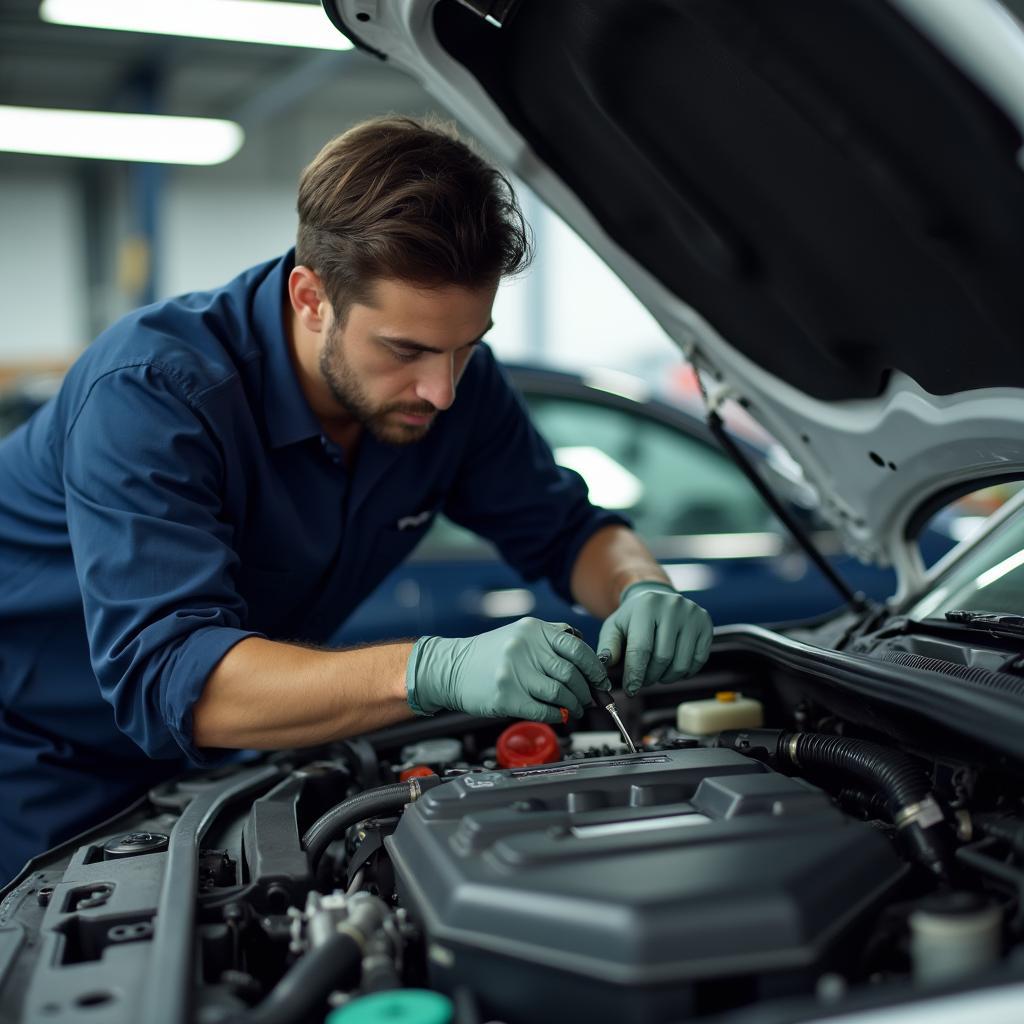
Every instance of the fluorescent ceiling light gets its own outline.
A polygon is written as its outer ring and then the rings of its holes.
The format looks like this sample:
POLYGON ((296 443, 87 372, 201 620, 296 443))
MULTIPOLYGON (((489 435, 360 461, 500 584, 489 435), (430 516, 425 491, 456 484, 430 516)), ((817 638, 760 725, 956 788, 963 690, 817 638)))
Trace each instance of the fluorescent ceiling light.
POLYGON ((244 134, 240 126, 230 121, 200 118, 5 106, 0 105, 0 150, 21 153, 174 164, 209 165, 221 163, 231 158, 243 144, 244 134))
POLYGON ((349 50, 353 45, 330 22, 321 5, 273 0, 42 0, 39 17, 48 22, 81 27, 334 50, 349 50))

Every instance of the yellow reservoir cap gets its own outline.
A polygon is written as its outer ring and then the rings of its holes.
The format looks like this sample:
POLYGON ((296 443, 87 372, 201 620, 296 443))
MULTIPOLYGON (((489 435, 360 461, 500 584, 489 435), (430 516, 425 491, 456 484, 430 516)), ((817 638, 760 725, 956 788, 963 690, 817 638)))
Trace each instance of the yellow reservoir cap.
POLYGON ((708 735, 729 729, 761 727, 765 721, 762 702, 733 691, 717 692, 714 698, 686 701, 677 705, 677 727, 680 732, 691 735, 708 735))

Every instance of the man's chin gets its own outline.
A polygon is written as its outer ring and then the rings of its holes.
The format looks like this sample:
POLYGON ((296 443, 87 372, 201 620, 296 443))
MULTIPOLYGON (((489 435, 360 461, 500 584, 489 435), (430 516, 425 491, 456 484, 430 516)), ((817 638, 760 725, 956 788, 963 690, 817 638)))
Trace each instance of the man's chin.
POLYGON ((432 422, 419 425, 391 422, 376 421, 370 428, 373 435, 377 440, 385 444, 402 445, 414 443, 420 440, 429 432, 432 422))

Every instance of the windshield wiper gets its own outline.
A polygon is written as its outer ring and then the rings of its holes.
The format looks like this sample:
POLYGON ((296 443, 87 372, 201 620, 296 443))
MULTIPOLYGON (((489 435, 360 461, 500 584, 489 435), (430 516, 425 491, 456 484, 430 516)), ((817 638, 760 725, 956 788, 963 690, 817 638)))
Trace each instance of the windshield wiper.
POLYGON ((984 632, 1013 637, 1024 637, 1024 616, 1017 614, 975 610, 953 610, 945 612, 945 618, 948 622, 957 623, 984 632))
POLYGON ((1024 616, 1008 613, 966 610, 953 610, 945 613, 945 618, 930 617, 915 619, 903 616, 891 618, 872 632, 865 632, 861 637, 861 652, 869 650, 879 642, 896 637, 918 634, 959 637, 966 633, 983 634, 989 637, 1005 640, 1020 640, 1024 635, 1024 616))

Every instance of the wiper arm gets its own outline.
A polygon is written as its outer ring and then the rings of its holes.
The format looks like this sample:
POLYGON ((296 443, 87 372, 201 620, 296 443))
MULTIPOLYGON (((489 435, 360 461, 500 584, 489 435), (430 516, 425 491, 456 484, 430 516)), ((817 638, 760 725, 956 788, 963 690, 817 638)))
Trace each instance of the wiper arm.
POLYGON ((948 622, 956 623, 983 632, 1013 637, 1024 637, 1024 616, 1018 614, 970 610, 953 610, 945 612, 945 617, 948 622))
POLYGON ((945 619, 928 617, 920 620, 902 616, 892 618, 873 633, 866 634, 864 639, 872 644, 895 637, 917 634, 948 636, 961 636, 965 633, 983 634, 993 638, 1018 640, 1024 637, 1024 616, 1006 613, 964 610, 956 610, 945 613, 945 619))

